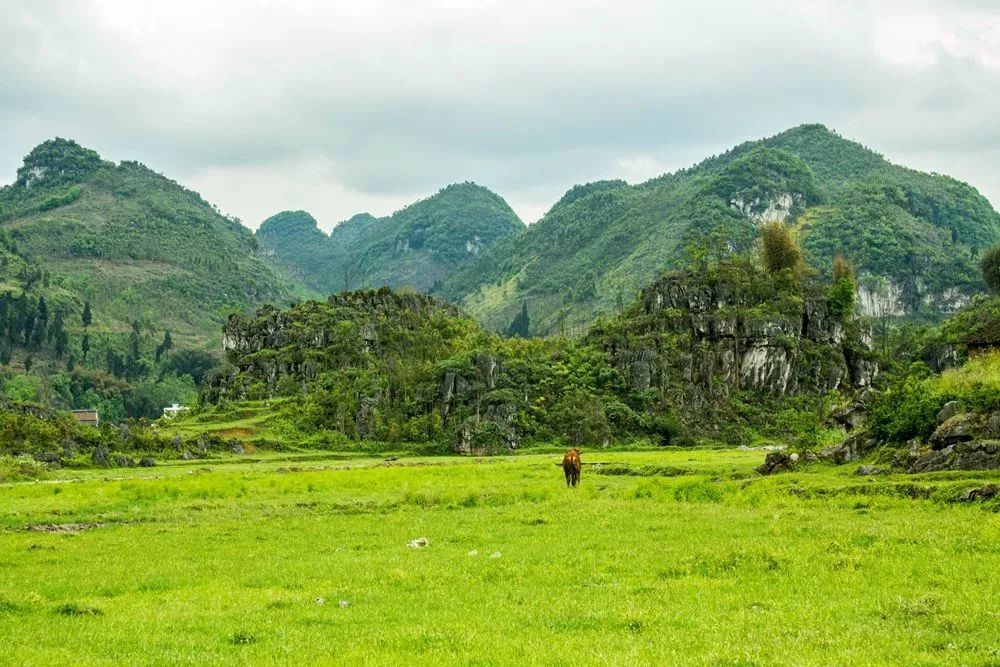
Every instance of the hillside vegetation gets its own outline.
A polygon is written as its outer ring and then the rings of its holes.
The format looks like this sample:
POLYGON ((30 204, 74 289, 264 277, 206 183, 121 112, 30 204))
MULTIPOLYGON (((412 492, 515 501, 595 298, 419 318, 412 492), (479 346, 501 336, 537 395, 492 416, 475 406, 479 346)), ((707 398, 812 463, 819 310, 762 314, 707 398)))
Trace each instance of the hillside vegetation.
POLYGON ((522 232, 524 225, 501 197, 472 182, 452 185, 385 218, 361 214, 337 225, 328 238, 317 226, 312 216, 302 211, 285 211, 264 221, 256 236, 278 263, 318 292, 326 294, 368 287, 410 287, 427 291, 498 240, 522 232))
POLYGON ((502 240, 447 278, 439 293, 461 304, 493 330, 504 330, 526 302, 536 334, 581 330, 598 315, 619 311, 637 290, 686 256, 707 252, 718 256, 752 246, 760 223, 779 219, 795 227, 810 265, 824 272, 838 253, 854 264, 862 280, 861 304, 868 314, 915 314, 933 318, 953 311, 983 287, 975 263, 980 254, 1000 239, 1000 216, 974 188, 944 176, 917 172, 890 163, 877 154, 818 125, 804 125, 764 140, 749 142, 687 169, 632 186, 613 180, 573 188, 539 221, 522 234, 502 240))
POLYGON ((386 288, 333 295, 326 302, 306 301, 283 310, 265 306, 251 316, 231 316, 224 331, 229 365, 202 387, 202 410, 177 423, 178 429, 199 425, 225 435, 239 428, 259 446, 273 446, 272 439, 353 448, 365 440, 435 444, 464 453, 499 453, 526 444, 550 442, 592 446, 645 438, 662 444, 711 439, 745 443, 777 436, 817 438, 816 429, 805 428, 827 393, 870 385, 878 371, 865 323, 853 316, 853 282, 847 287, 846 304, 835 286, 821 280, 804 281, 789 267, 760 268, 745 255, 695 265, 652 284, 619 317, 598 323, 585 338, 504 338, 488 331, 452 305, 415 292, 399 293, 386 288), (234 423, 240 415, 255 416, 251 425, 234 423))
POLYGON ((73 141, 57 139, 40 144, 25 158, 14 182, 0 190, 0 353, 2 392, 9 398, 63 407, 100 407, 105 419, 157 415, 169 402, 193 399, 198 381, 217 358, 221 326, 228 313, 268 302, 284 303, 292 293, 305 293, 260 257, 256 238, 237 220, 221 214, 197 194, 136 162, 111 163, 73 141))

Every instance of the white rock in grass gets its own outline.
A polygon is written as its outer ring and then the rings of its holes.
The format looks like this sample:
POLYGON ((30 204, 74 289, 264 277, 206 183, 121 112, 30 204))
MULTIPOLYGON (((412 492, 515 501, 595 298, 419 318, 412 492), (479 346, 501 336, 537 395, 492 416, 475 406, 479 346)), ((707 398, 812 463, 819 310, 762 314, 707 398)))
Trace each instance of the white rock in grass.
POLYGON ((345 608, 350 606, 350 601, 346 600, 340 600, 339 605, 341 608, 345 608))
POLYGON ((498 551, 491 553, 489 557, 492 558, 499 558, 502 556, 501 552, 498 551))
POLYGON ((411 548, 424 548, 429 546, 429 540, 425 537, 421 537, 413 540, 409 542, 407 546, 411 548))
POLYGON ((793 453, 790 455, 790 459, 793 464, 797 463, 799 459, 799 454, 797 453, 793 453))
POLYGON ((318 597, 314 599, 314 604, 321 606, 325 604, 325 599, 321 597, 318 597))
POLYGON ((477 557, 479 554, 478 550, 470 550, 467 555, 470 557, 477 557))

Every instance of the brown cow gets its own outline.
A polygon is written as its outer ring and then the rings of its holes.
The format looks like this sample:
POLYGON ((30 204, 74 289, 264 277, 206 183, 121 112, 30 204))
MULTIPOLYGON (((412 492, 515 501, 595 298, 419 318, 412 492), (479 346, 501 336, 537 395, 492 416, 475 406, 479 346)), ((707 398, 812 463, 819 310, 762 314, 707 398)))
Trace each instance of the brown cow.
POLYGON ((570 449, 564 456, 562 464, 566 480, 567 486, 575 487, 579 483, 582 464, 580 454, 577 449, 570 449))

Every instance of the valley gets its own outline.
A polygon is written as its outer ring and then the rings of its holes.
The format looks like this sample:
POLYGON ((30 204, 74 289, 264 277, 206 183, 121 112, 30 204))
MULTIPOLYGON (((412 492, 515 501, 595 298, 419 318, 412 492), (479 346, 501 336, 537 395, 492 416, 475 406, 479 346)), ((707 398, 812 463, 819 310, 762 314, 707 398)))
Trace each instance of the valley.
POLYGON ((960 501, 962 493, 992 477, 988 474, 855 476, 852 469, 821 467, 763 478, 752 471, 763 452, 700 448, 622 452, 585 450, 582 485, 567 491, 558 464, 562 451, 485 459, 404 458, 388 463, 379 458, 292 453, 260 455, 252 463, 232 455, 117 472, 63 471, 44 484, 0 485, 0 638, 9 659, 23 663, 105 664, 140 654, 150 663, 335 662, 393 664, 423 659, 442 664, 486 662, 733 664, 980 664, 996 659, 1000 621, 993 610, 998 562, 997 501, 960 501), (426 538, 427 547, 407 547, 416 538, 426 538))

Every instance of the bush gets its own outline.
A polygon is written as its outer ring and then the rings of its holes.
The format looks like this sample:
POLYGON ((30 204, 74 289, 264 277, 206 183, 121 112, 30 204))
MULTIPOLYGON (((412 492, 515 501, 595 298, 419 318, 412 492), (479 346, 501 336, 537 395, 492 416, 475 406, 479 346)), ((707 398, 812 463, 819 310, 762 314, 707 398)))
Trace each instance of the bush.
POLYGON ((27 456, 14 457, 4 456, 0 456, 0 483, 37 479, 44 478, 47 473, 47 466, 34 460, 27 456))
POLYGON ((1000 294, 1000 245, 991 248, 985 252, 980 260, 979 264, 983 279, 992 293, 996 294, 1000 294))
POLYGON ((802 273, 804 268, 801 250, 784 223, 780 222, 772 222, 761 227, 762 257, 766 270, 771 274, 775 274, 788 271, 799 277, 802 273))

